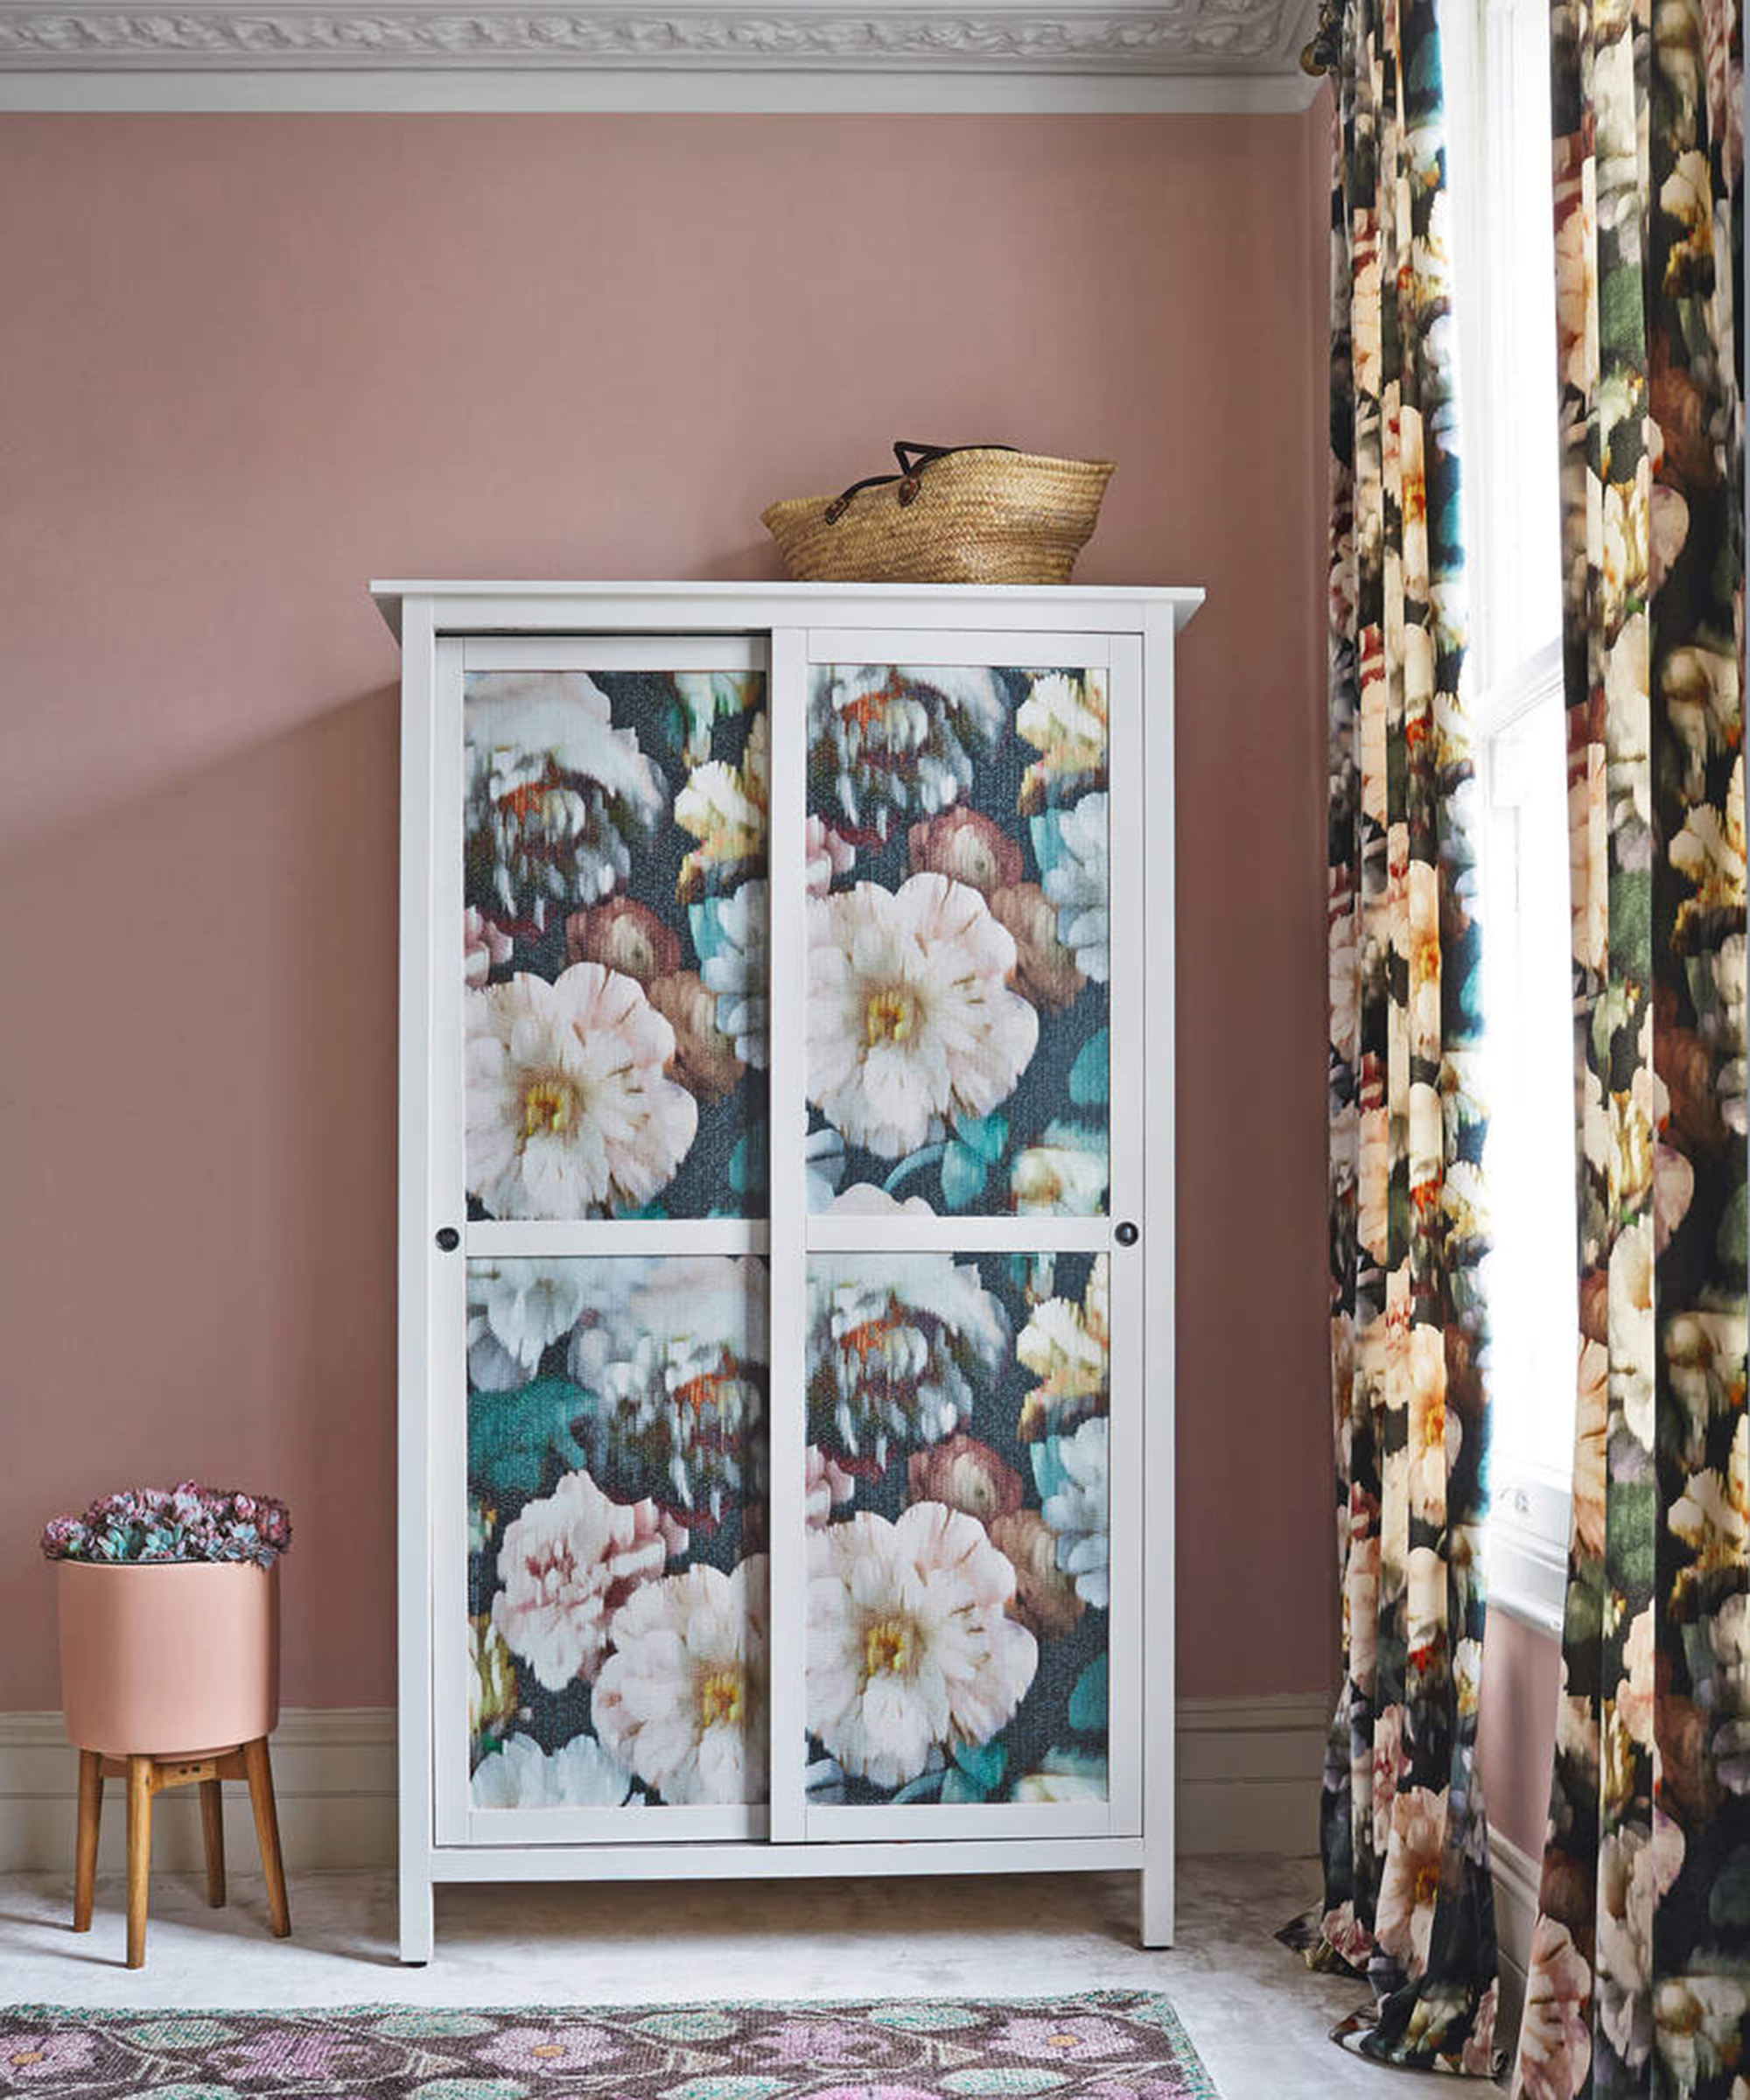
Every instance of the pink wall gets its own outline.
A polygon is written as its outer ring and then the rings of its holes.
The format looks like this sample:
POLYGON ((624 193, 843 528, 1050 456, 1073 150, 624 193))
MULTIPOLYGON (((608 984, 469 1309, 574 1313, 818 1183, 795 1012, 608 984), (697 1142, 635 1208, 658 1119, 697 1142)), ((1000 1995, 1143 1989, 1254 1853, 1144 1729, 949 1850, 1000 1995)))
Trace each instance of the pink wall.
POLYGON ((7 117, 1 125, 0 633, 5 634, 0 965, 10 1019, 0 1100, 7 1434, 0 1489, 0 1709, 56 1701, 49 1585, 32 1552, 42 1518, 108 1486, 188 1470, 285 1493, 299 1529, 286 1579, 285 1695, 292 1704, 380 1703, 391 1698, 396 650, 363 594, 371 574, 734 577, 776 573, 756 520, 763 501, 876 470, 890 438, 1006 437, 1121 462, 1083 578, 1204 583, 1210 602, 1185 639, 1181 687, 1181 1681, 1191 1695, 1312 1689, 1328 1681, 1332 1616, 1323 1228, 1323 774, 1318 496, 1306 470, 1324 402, 1306 329, 1318 311, 1305 121, 1226 118, 7 117))
POLYGON ((1489 1619, 1480 1701, 1478 1758, 1492 1825, 1534 1858, 1542 1854, 1549 1805, 1560 1670, 1559 1642, 1553 1637, 1496 1612, 1489 1619))

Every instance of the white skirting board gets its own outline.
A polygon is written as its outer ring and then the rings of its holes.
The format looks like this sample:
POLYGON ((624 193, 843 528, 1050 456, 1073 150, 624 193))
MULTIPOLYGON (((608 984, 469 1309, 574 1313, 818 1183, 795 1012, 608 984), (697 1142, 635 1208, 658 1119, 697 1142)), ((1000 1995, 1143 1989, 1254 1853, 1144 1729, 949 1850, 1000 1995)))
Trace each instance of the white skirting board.
MULTIPOLYGON (((389 1865, 395 1857, 395 1712, 374 1708, 284 1710, 270 1747, 284 1852, 289 1870, 389 1865)), ((77 1755, 68 1745, 59 1712, 0 1712, 0 1871, 72 1869, 76 1818, 77 1755)), ((167 1869, 198 1870, 202 1858, 197 1787, 165 1791, 153 1802, 153 1860, 167 1869)), ((238 1872, 258 1872, 257 1845, 247 1788, 228 1783, 224 1788, 227 1862, 238 1872)), ((115 1778, 105 1784, 99 1868, 116 1871, 124 1864, 125 1787, 115 1778)))
MULTIPOLYGON (((1306 1854, 1316 1851, 1319 1785, 1326 1703, 1322 1694, 1181 1702, 1178 1710, 1178 1827, 1181 1852, 1306 1854)), ((283 1841, 289 1871, 390 1865, 395 1856, 396 1802, 395 1714, 389 1708, 311 1709, 285 1709, 271 1746, 283 1841)), ((58 1712, 0 1713, 0 1871, 71 1869, 75 1820, 76 1757, 66 1743, 58 1712)), ((190 1788, 159 1796, 154 1806, 154 1858, 168 1868, 196 1868, 200 1858, 197 1791, 190 1788)), ((245 1788, 226 1787, 228 1857, 240 1872, 253 1865, 256 1840, 245 1788)), ((106 1788, 100 1864, 108 1869, 121 1865, 124 1813, 123 1789, 113 1780, 106 1788)))
POLYGON ((1541 1862, 1493 1828, 1490 1836, 1491 1860, 1501 1968, 1502 1999, 1497 2031, 1504 2037, 1516 2035, 1524 2002, 1527 1965, 1537 1908, 1541 1862))
MULTIPOLYGON (((1178 1709, 1179 1837, 1186 1855, 1236 1852, 1296 1856, 1314 1853, 1326 1701, 1322 1695, 1289 1695, 1222 1700, 1182 1699, 1178 1709)), ((394 1858, 396 1816, 395 1715, 391 1708, 286 1709, 272 1742, 272 1754, 284 1844, 290 1871, 390 1866, 394 1858)), ((58 1712, 0 1713, 0 1872, 72 1869, 77 1760, 66 1741, 58 1712)), ((1491 1843, 1502 1976, 1502 2031, 1516 2028, 1536 1903, 1539 1862, 1495 1830, 1491 1843)), ((168 1869, 195 1870, 201 1862, 197 1790, 188 1788, 158 1796, 154 1808, 154 1858, 168 1869)), ((253 1871, 256 1843, 245 1788, 226 1786, 228 1858, 237 1871, 253 1871)), ((124 1823, 123 1788, 115 1781, 107 1785, 100 1864, 120 1868, 124 1823)))

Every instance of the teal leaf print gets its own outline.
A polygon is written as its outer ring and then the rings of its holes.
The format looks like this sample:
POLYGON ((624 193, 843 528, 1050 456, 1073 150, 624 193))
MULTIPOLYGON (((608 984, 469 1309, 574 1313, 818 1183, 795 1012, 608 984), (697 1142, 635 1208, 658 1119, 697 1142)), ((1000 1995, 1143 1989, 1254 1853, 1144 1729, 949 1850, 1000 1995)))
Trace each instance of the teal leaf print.
POLYGON ((1078 1679, 1070 1697, 1068 1712, 1070 1726, 1079 1732, 1103 1731, 1107 1724, 1109 1699, 1109 1657, 1103 1654, 1088 1664, 1078 1679))
POLYGON ((957 1138, 987 1165, 994 1165, 999 1160, 1007 1144, 1009 1128, 1006 1117, 998 1111, 982 1118, 974 1118, 957 1113, 952 1120, 957 1138))
POLYGON ((950 1210, 963 1210, 982 1194, 987 1181, 987 1167, 978 1152, 956 1141, 951 1141, 944 1147, 942 1166, 942 1189, 944 1202, 950 1210))
POLYGON ((993 1740, 983 1745, 957 1744, 952 1752, 956 1764, 986 1792, 992 1790, 1000 1783, 1007 1765, 1007 1751, 999 1740, 993 1740))
POLYGON ((737 2031, 739 2022, 728 2014, 706 2008, 686 2008, 649 2015, 635 2022, 640 2031, 661 2039, 681 2041, 724 2040, 737 2031))
POLYGON ((470 1480, 476 1488, 497 1494, 532 1494, 539 1486, 550 1452, 556 1455, 564 1471, 585 1467, 589 1455, 575 1436, 573 1424, 592 1411, 592 1401, 584 1389, 567 1379, 550 1378, 503 1393, 475 1393, 470 1401, 468 1433, 470 1480))
POLYGON ((738 1138, 731 1153, 728 1172, 729 1185, 735 1194, 744 1195, 764 1191, 766 1184, 767 1147, 766 1127, 763 1121, 752 1126, 738 1138))
POLYGON ((1078 1108, 1106 1103, 1110 1088, 1110 1059, 1109 1030, 1102 1028, 1088 1038, 1078 1052, 1071 1066, 1068 1084, 1070 1099, 1078 1108))

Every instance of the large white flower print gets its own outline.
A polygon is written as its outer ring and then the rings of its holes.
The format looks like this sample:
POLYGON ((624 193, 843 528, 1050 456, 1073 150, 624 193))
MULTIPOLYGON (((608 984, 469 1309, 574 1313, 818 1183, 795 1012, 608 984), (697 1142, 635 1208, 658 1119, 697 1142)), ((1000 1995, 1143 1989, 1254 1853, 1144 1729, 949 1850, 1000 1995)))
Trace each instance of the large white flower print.
POLYGON ((674 1031, 634 979, 590 962, 571 966, 551 983, 527 973, 468 995, 466 1060, 466 1180, 469 1191, 494 1218, 578 1219, 618 1205, 638 1207, 651 1201, 671 1180, 694 1139, 698 1113, 693 1096, 665 1074, 675 1049, 674 1031))
POLYGON ((469 1263, 467 1284, 467 1349, 470 1382, 479 1391, 502 1391, 528 1383, 536 1376, 544 1349, 570 1331, 584 1310, 584 1280, 578 1262, 520 1258, 508 1261, 475 1260, 469 1263))
POLYGON ((1074 953, 1078 968, 1092 981, 1104 984, 1110 978, 1110 902, 1108 862, 1108 805, 1105 793, 1091 793, 1082 797, 1071 808, 1054 813, 1054 851, 1052 864, 1045 868, 1042 886, 1046 898, 1058 910, 1058 940, 1074 953))
POLYGON ((938 1443, 971 1418, 976 1393, 995 1382, 1010 1337, 1001 1305, 983 1285, 977 1267, 940 1252, 906 1255, 820 1255, 808 1262, 808 1361, 811 1436, 837 1458, 885 1472, 892 1438, 915 1447, 938 1443))
POLYGON ((630 728, 613 727, 608 695, 584 672, 478 675, 469 680, 466 701, 465 826, 470 860, 488 871, 494 899, 509 916, 527 916, 540 929, 550 908, 593 903, 611 893, 630 872, 629 836, 656 822, 666 800, 662 781, 630 728))
POLYGON ((936 814, 962 798, 972 787, 975 754, 981 759, 998 747, 1006 728, 1007 709, 999 682, 990 669, 957 667, 819 666, 810 674, 808 726, 810 774, 830 784, 831 807, 820 812, 847 841, 869 847, 885 842, 900 825, 936 814))
POLYGON ((505 1531, 496 1564, 500 1586, 493 1599, 492 1623, 510 1650, 528 1663, 541 1685, 549 1691, 563 1691, 575 1678, 592 1679, 606 1648, 608 1620, 639 1584, 662 1575, 668 1554, 659 1515, 654 1502, 622 1503, 608 1498, 587 1472, 566 1474, 550 1497, 528 1502, 505 1531))
POLYGON ((766 1656, 766 1558, 753 1554, 727 1573, 702 1564, 641 1587, 615 1616, 610 1628, 613 1648, 596 1684, 592 1711, 606 1749, 671 1804, 756 1802, 767 1796, 764 1760, 766 1656))
POLYGON ((940 1132, 950 1113, 982 1118, 1007 1098, 1033 1054, 1040 1030, 1036 1010, 1006 984, 1017 961, 1013 939, 976 890, 937 874, 914 875, 892 892, 870 882, 808 901, 808 1088, 809 1098, 847 1140, 887 1158, 900 1158, 940 1132))
POLYGON ((546 1752, 526 1732, 508 1737, 500 1751, 485 1757, 471 1776, 471 1801, 475 1809, 500 1810, 577 1806, 617 1808, 625 1804, 632 1789, 631 1775, 613 1761, 592 1736, 576 1736, 555 1752, 546 1752))
MULTIPOLYGON (((611 1471, 621 1477, 633 1474, 675 1522, 714 1530, 729 1506, 764 1478, 757 1434, 763 1418, 766 1330, 763 1264, 748 1257, 703 1256, 667 1257, 630 1294, 621 1319, 579 1330, 570 1356, 574 1375, 605 1402, 605 1420, 595 1432, 611 1471)), ((595 1268, 611 1273, 626 1257, 611 1257, 595 1268)), ((599 1306, 613 1288, 606 1282, 594 1292, 599 1306)))
POLYGON ((1058 1537, 1058 1566, 1073 1578, 1076 1591, 1085 1602, 1104 1609, 1110 1602, 1109 1423, 1103 1415, 1082 1421, 1073 1436, 1051 1438, 1032 1447, 1044 1522, 1058 1537))
POLYGON ((690 921, 701 959, 700 978, 716 1000, 716 1024, 720 1033, 732 1042, 737 1057, 761 1070, 766 1063, 766 948, 767 884, 760 879, 746 882, 732 892, 690 906, 690 921))
POLYGON ((892 1788, 921 1774, 934 1748, 958 1744, 981 1745, 1012 1718, 1036 1675, 1039 1650, 1033 1635, 1007 1614, 1017 1578, 976 1519, 935 1502, 912 1504, 894 1522, 866 1511, 809 1534, 807 1684, 808 1726, 846 1774, 892 1788))

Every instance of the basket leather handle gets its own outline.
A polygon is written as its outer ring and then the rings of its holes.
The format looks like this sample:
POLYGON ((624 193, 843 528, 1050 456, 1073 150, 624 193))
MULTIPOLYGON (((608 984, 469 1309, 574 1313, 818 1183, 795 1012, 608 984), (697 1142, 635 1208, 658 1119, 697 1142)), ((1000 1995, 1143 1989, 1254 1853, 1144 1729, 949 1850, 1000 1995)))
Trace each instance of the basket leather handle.
POLYGON ((1018 448, 1001 444, 942 446, 912 441, 895 441, 892 447, 900 472, 865 478, 849 486, 826 506, 823 514, 826 523, 836 523, 844 514, 855 496, 869 488, 898 485, 897 500, 901 508, 908 506, 918 494, 924 469, 938 461, 970 450, 1014 452, 1018 448))

